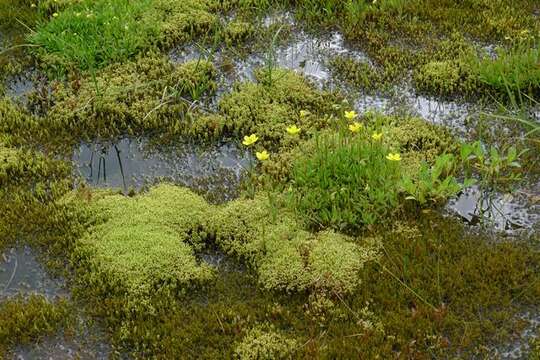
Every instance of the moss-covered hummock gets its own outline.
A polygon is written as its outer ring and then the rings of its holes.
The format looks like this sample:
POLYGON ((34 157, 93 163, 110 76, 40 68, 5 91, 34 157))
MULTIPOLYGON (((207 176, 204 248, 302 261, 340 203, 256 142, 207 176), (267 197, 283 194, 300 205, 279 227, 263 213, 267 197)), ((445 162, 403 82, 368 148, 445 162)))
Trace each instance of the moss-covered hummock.
POLYGON ((100 219, 96 225, 91 228, 90 234, 81 240, 79 249, 88 259, 90 275, 96 281, 110 282, 109 286, 116 287, 118 292, 125 292, 126 299, 142 299, 150 297, 157 290, 164 287, 179 291, 192 285, 201 285, 213 278, 212 270, 208 265, 198 264, 193 250, 205 245, 196 236, 208 212, 208 206, 203 199, 187 190, 163 185, 154 189, 151 193, 135 198, 128 198, 121 195, 109 195, 97 200, 92 205, 92 210, 100 219))
POLYGON ((257 73, 257 83, 246 82, 239 84, 235 91, 227 95, 220 101, 219 108, 223 116, 222 122, 218 125, 224 133, 231 133, 240 138, 254 133, 258 135, 260 139, 256 146, 270 150, 276 150, 291 144, 296 144, 296 139, 287 136, 286 128, 294 124, 303 129, 303 135, 310 136, 317 130, 327 126, 332 123, 331 115, 335 113, 334 105, 340 100, 336 94, 318 90, 304 77, 292 71, 281 69, 273 69, 272 71, 264 70, 257 73), (308 111, 311 116, 301 116, 300 111, 308 111))
POLYGON ((151 53, 132 62, 110 66, 99 72, 95 78, 75 79, 67 86, 59 87, 54 94, 55 104, 50 110, 48 115, 41 125, 41 130, 63 135, 64 143, 67 138, 77 142, 83 139, 108 138, 126 134, 163 133, 181 133, 190 127, 192 114, 188 112, 190 101, 199 99, 207 94, 212 94, 216 89, 215 70, 212 64, 206 61, 193 61, 175 67, 163 57, 151 53))
POLYGON ((150 297, 153 292, 164 287, 180 290, 192 284, 203 284, 213 278, 210 266, 197 261, 195 254, 213 241, 227 253, 246 261, 255 268, 261 285, 266 289, 295 291, 318 290, 342 294, 351 293, 358 285, 358 275, 364 264, 377 256, 377 244, 371 241, 363 248, 354 243, 353 239, 331 232, 312 234, 302 229, 292 216, 282 214, 279 220, 272 220, 267 198, 262 196, 254 200, 238 200, 220 207, 208 205, 203 199, 186 189, 168 185, 161 185, 154 188, 147 194, 132 198, 116 195, 109 195, 93 201, 91 209, 100 220, 90 229, 90 234, 81 240, 79 250, 88 260, 91 275, 122 289, 130 297, 150 297))

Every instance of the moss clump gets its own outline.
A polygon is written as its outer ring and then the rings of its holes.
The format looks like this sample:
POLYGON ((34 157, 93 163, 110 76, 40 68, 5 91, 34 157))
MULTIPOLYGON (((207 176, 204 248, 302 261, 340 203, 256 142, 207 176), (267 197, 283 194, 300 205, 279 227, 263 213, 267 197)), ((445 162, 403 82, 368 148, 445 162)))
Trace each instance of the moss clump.
POLYGON ((450 95, 458 92, 464 94, 470 93, 478 88, 478 81, 470 66, 459 61, 448 61, 432 61, 421 67, 415 72, 414 76, 415 86, 421 91, 441 95, 450 95))
POLYGON ((383 75, 369 63, 349 57, 338 56, 331 61, 330 65, 337 78, 355 87, 355 90, 374 90, 384 84, 383 75))
POLYGON ((376 113, 368 113, 366 119, 382 129, 387 144, 396 151, 400 152, 402 156, 402 168, 408 173, 412 175, 418 172, 422 161, 432 165, 438 156, 447 153, 455 153, 458 149, 458 143, 449 131, 442 126, 429 123, 421 118, 386 116, 376 113))
POLYGON ((291 143, 286 131, 287 127, 294 124, 302 128, 304 134, 309 135, 316 130, 326 126, 331 122, 328 116, 335 112, 332 107, 338 99, 334 94, 317 90, 303 77, 291 71, 279 69, 275 69, 271 72, 261 70, 257 75, 257 83, 245 83, 239 84, 235 91, 227 95, 221 100, 219 107, 223 116, 221 126, 223 133, 231 133, 240 137, 254 133, 258 135, 260 139, 256 146, 270 150, 278 149, 291 143), (300 117, 300 110, 309 111, 313 116, 300 117))
POLYGON ((228 46, 233 46, 238 45, 244 43, 253 37, 255 33, 255 27, 250 23, 239 20, 234 20, 227 24, 224 30, 224 35, 225 41, 228 46))
POLYGON ((365 263, 377 258, 378 246, 377 242, 367 242, 361 246, 355 244, 352 238, 332 232, 313 234, 301 229, 300 225, 292 215, 281 210, 278 218, 272 219, 272 213, 280 210, 269 207, 268 199, 261 197, 253 200, 238 200, 229 204, 213 217, 208 225, 209 231, 215 238, 216 243, 225 251, 245 259, 255 268, 261 284, 265 289, 295 291, 311 291, 318 290, 335 294, 346 294, 351 292, 359 285, 357 278, 365 263))
POLYGON ((69 191, 72 185, 70 177, 71 171, 69 165, 62 161, 50 160, 35 152, 7 148, 0 145, 0 211, 1 215, 0 220, 0 248, 7 243, 15 241, 20 234, 30 234, 38 231, 46 220, 43 215, 51 212, 57 206, 53 203, 69 191))
POLYGON ((290 338, 279 332, 259 326, 249 330, 241 342, 236 347, 235 354, 239 359, 244 360, 261 359, 270 360, 287 359, 292 358, 292 356, 299 345, 297 340, 290 338))
POLYGON ((197 232, 208 212, 208 206, 203 199, 188 190, 165 185, 153 189, 150 193, 134 198, 130 198, 119 195, 106 196, 92 203, 92 210, 100 218, 97 224, 92 227, 90 234, 80 241, 80 250, 88 259, 89 270, 96 279, 110 280, 117 287, 116 291, 124 291, 129 299, 133 298, 138 299, 151 297, 154 291, 168 287, 175 291, 194 285, 200 285, 210 280, 213 274, 209 266, 197 262, 193 250, 201 247, 201 240, 197 236, 197 232))
POLYGON ((127 64, 112 65, 102 70, 96 77, 73 81, 69 87, 59 88, 54 94, 55 104, 51 109, 43 127, 47 127, 46 131, 62 134, 64 143, 66 137, 73 140, 101 138, 108 138, 124 134, 140 134, 146 132, 157 132, 162 134, 168 132, 183 131, 190 126, 190 116, 187 112, 188 105, 181 97, 199 99, 206 94, 210 94, 216 89, 215 70, 212 64, 206 61, 190 62, 176 67, 163 58, 150 54, 127 64))
POLYGON ((71 307, 65 300, 58 300, 53 304, 41 296, 33 295, 27 299, 19 298, 10 299, 0 302, 0 355, 7 356, 7 351, 12 347, 36 341, 48 335, 52 335, 62 327, 67 325, 70 321, 71 307))
POLYGON ((208 205, 202 198, 185 189, 167 185, 160 185, 144 195, 134 198, 110 195, 93 201, 90 208, 99 219, 92 227, 89 235, 81 239, 79 251, 87 260, 90 272, 105 282, 111 281, 128 293, 136 296, 149 297, 156 289, 171 285, 179 290, 193 283, 202 284, 213 278, 209 266, 197 262, 194 253, 208 245, 210 238, 227 253, 247 261, 257 272, 260 283, 265 289, 295 291, 319 290, 342 294, 352 292, 358 285, 358 274, 365 263, 376 257, 377 247, 375 243, 366 243, 366 247, 357 246, 351 238, 331 232, 312 234, 302 229, 292 215, 282 216, 279 221, 269 220, 268 200, 265 196, 252 200, 238 200, 220 207, 208 205))
POLYGON ((0 135, 4 136, 6 140, 2 141, 5 144, 16 146, 29 146, 46 143, 46 138, 50 136, 49 132, 44 129, 40 129, 40 119, 35 117, 18 107, 12 102, 5 98, 0 98, 0 135))

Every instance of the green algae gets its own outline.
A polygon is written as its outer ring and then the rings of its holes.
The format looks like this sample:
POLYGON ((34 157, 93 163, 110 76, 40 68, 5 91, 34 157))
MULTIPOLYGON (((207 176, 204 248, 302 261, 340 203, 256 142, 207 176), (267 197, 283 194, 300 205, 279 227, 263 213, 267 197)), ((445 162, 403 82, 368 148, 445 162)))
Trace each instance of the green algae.
POLYGON ((0 302, 0 355, 5 356, 7 352, 12 347, 37 341, 42 338, 49 335, 53 335, 60 329, 70 323, 72 308, 65 300, 59 300, 54 302, 50 302, 41 296, 34 295, 26 299, 18 297, 0 302))

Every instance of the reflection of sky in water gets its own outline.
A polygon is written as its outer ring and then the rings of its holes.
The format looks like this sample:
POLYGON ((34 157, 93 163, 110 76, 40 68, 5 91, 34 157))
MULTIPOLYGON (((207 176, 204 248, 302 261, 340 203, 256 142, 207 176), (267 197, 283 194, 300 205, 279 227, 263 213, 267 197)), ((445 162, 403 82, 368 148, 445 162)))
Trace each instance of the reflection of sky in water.
POLYGON ((63 287, 63 283, 61 280, 53 279, 49 276, 41 264, 37 261, 36 256, 32 249, 28 247, 19 247, 6 250, 0 257, 0 299, 13 296, 19 294, 25 295, 36 294, 42 295, 52 300, 55 296, 63 296, 67 294, 63 287))
POLYGON ((209 193, 217 193, 225 200, 233 198, 243 174, 252 165, 253 159, 249 152, 230 143, 208 146, 180 143, 173 146, 156 147, 148 145, 147 141, 125 138, 116 143, 104 145, 98 144, 82 144, 74 155, 73 159, 81 176, 85 178, 88 183, 95 186, 127 189, 132 188, 139 189, 163 179, 191 188, 204 194, 209 193))
POLYGON ((504 231, 508 233, 512 233, 519 230, 529 230, 533 229, 540 219, 540 204, 535 204, 525 196, 517 192, 513 194, 505 194, 495 193, 491 194, 480 191, 478 187, 474 186, 462 192, 462 194, 450 201, 446 208, 452 213, 455 213, 468 223, 472 225, 485 225, 497 231, 504 231))
POLYGON ((29 93, 36 88, 37 84, 37 79, 38 75, 36 71, 32 70, 28 70, 21 73, 21 74, 9 77, 8 78, 5 83, 5 95, 9 98, 15 101, 25 104, 29 93))

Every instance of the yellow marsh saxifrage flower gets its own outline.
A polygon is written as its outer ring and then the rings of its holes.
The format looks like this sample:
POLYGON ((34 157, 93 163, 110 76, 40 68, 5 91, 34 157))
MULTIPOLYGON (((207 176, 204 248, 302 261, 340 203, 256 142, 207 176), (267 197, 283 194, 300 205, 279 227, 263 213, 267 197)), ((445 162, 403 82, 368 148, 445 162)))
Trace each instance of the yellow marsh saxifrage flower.
POLYGON ((354 122, 354 123, 349 125, 349 130, 354 133, 356 133, 362 128, 362 124, 358 122, 354 122))
POLYGON ((386 157, 388 160, 393 161, 400 161, 401 159, 401 157, 399 153, 389 153, 386 157))
POLYGON ((252 134, 248 136, 244 136, 243 145, 248 146, 252 145, 253 144, 258 141, 258 137, 256 134, 252 134))
POLYGON ((269 157, 270 156, 266 150, 261 151, 263 152, 256 152, 256 156, 259 161, 264 161, 268 159, 269 157))
POLYGON ((352 121, 353 120, 358 117, 358 114, 353 110, 351 111, 345 111, 345 118, 352 121))
POLYGON ((54 12, 56 13, 54 13, 51 15, 55 18, 58 17, 58 13, 54 12))
POLYGON ((376 141, 378 141, 382 139, 383 134, 382 132, 380 133, 374 132, 372 135, 372 139, 376 141))
POLYGON ((296 135, 302 130, 295 125, 293 125, 286 128, 287 133, 291 135, 296 135))

